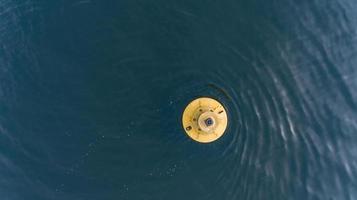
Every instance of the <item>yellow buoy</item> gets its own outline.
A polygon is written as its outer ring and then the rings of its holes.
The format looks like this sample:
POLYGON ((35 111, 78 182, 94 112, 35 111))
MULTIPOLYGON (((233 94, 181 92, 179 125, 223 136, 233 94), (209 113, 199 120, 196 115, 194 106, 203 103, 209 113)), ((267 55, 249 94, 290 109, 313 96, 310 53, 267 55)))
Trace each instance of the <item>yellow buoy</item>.
POLYGON ((189 137, 198 142, 205 143, 213 142, 221 137, 224 133, 227 127, 228 122, 227 115, 226 111, 222 104, 211 98, 203 97, 194 100, 188 104, 183 113, 182 120, 182 124, 185 131, 189 137))

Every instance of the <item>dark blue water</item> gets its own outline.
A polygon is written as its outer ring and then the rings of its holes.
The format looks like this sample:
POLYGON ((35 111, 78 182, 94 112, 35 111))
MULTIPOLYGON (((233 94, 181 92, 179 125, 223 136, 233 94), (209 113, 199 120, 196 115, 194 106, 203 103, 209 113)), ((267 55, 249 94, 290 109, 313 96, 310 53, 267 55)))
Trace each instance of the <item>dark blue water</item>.
POLYGON ((181 0, 0 0, 0 200, 143 200, 183 200, 285 200, 290 199, 357 200, 357 0, 290 0, 261 1, 225 0, 221 1, 181 0), (201 96, 211 96, 221 101, 227 109, 230 122, 226 133, 219 141, 209 144, 199 144, 188 138, 181 127, 181 114, 185 106, 193 99, 201 96))

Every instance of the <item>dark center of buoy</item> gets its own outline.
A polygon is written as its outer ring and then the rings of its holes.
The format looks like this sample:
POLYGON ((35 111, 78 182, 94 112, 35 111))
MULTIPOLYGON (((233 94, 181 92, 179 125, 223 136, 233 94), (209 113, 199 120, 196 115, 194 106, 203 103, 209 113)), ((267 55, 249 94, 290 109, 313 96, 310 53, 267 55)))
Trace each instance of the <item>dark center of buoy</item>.
POLYGON ((204 121, 206 126, 210 126, 214 124, 212 123, 214 123, 212 118, 208 118, 204 121))

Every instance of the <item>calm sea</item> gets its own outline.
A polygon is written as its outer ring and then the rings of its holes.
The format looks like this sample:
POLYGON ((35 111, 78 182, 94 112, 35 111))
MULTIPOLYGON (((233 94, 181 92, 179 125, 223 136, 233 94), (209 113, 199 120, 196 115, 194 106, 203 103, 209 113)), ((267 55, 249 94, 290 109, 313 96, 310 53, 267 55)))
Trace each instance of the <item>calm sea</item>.
POLYGON ((357 0, 347 0, 168 0, 0 0, 0 200, 245 200, 357 200, 357 0), (188 138, 181 126, 181 112, 191 100, 203 96, 210 96, 222 102, 227 109, 230 124, 226 133, 219 141, 209 144, 199 144, 188 138))

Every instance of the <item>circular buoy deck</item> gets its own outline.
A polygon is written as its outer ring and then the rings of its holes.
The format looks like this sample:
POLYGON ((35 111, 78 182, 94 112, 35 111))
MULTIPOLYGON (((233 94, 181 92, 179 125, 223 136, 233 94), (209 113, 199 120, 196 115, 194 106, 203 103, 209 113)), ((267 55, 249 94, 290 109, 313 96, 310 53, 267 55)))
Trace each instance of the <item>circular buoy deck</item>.
POLYGON ((227 127, 228 122, 227 115, 226 111, 222 104, 211 98, 203 97, 194 100, 188 104, 183 113, 182 120, 182 124, 185 131, 189 137, 198 142, 205 143, 213 142, 221 137, 224 133, 227 127))

